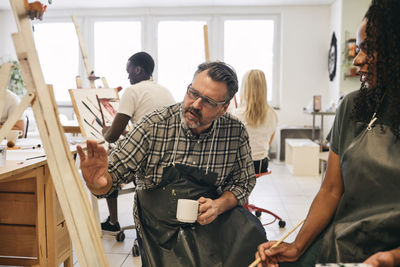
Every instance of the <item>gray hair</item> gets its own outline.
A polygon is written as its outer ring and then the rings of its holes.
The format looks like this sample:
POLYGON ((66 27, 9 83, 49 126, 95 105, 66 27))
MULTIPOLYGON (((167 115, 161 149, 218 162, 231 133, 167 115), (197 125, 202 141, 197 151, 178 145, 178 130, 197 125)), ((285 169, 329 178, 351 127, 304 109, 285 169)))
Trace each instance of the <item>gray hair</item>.
POLYGON ((234 69, 229 65, 223 62, 219 61, 215 61, 213 62, 205 62, 199 65, 194 75, 194 77, 201 72, 208 70, 208 76, 213 80, 219 82, 223 82, 227 85, 228 91, 228 97, 225 102, 228 103, 234 96, 238 90, 238 81, 236 73, 234 69))

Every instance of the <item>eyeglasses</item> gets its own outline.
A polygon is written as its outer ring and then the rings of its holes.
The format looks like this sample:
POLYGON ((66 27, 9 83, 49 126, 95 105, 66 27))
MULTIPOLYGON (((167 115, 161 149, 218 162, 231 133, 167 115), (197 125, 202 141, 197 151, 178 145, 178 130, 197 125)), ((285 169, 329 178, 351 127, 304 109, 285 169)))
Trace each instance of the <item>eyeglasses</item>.
POLYGON ((213 99, 206 96, 201 95, 200 93, 191 86, 193 84, 189 84, 187 88, 187 94, 191 99, 196 100, 201 97, 201 101, 203 105, 209 108, 214 108, 218 106, 218 105, 222 105, 227 103, 227 100, 222 101, 220 102, 213 100, 213 99))

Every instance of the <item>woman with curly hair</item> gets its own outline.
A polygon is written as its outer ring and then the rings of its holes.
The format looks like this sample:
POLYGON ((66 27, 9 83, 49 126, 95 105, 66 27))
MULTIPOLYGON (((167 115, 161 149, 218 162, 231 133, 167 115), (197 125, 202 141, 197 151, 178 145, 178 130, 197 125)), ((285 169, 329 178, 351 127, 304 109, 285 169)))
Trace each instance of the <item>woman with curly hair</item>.
POLYGON ((373 0, 357 33, 357 43, 358 53, 353 63, 358 67, 361 83, 361 89, 347 95, 340 105, 330 134, 331 148, 329 155, 327 172, 323 183, 311 206, 305 222, 294 242, 282 244, 274 248, 270 248, 276 241, 267 242, 260 245, 256 256, 267 266, 291 266, 313 266, 318 262, 363 262, 375 267, 383 267, 400 266, 400 93, 400 0, 373 0))
POLYGON ((249 70, 244 76, 240 92, 240 106, 233 114, 237 116, 243 123, 245 125, 249 135, 249 140, 252 153, 252 157, 256 173, 264 173, 268 171, 268 165, 269 159, 268 154, 270 145, 274 137, 278 121, 276 113, 267 103, 267 88, 265 75, 263 71, 259 70, 249 70))

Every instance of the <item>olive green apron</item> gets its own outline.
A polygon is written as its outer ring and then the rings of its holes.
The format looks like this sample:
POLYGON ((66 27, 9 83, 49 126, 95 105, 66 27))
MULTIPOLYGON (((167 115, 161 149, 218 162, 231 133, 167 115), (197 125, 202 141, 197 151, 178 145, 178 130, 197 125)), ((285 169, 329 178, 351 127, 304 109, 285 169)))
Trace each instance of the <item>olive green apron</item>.
POLYGON ((375 115, 368 125, 364 124, 363 129, 340 158, 341 167, 344 184, 344 193, 333 220, 324 237, 322 243, 319 262, 362 262, 371 255, 379 251, 386 251, 400 246, 400 140, 396 140, 390 128, 382 124, 373 125, 376 119, 375 115))
POLYGON ((141 232, 140 236, 145 254, 142 258, 145 262, 145 266, 170 266, 179 267, 202 266, 206 267, 215 266, 248 266, 253 260, 258 245, 266 241, 265 229, 257 218, 240 205, 220 215, 211 223, 207 225, 201 225, 197 223, 191 224, 179 222, 176 218, 177 199, 191 199, 196 200, 202 196, 213 199, 219 198, 215 187, 216 173, 207 174, 203 171, 192 167, 176 164, 177 165, 164 168, 163 181, 157 188, 150 190, 140 190, 136 191, 141 232))

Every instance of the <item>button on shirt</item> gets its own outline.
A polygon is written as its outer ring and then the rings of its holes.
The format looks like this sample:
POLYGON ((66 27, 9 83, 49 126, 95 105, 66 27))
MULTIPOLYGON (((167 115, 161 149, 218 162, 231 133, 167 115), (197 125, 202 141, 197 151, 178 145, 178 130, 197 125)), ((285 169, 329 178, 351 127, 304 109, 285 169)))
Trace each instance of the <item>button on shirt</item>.
POLYGON ((113 180, 113 185, 110 193, 116 189, 119 184, 135 180, 137 190, 155 188, 162 181, 163 168, 172 164, 175 144, 177 142, 175 161, 177 163, 199 168, 206 171, 208 165, 208 172, 216 172, 218 177, 216 182, 219 192, 229 191, 233 193, 241 204, 245 203, 256 182, 248 137, 244 125, 231 115, 226 113, 215 121, 210 130, 199 135, 195 135, 187 126, 182 117, 182 102, 153 112, 142 118, 125 138, 117 142, 117 146, 111 152, 109 156, 109 171, 113 180))

